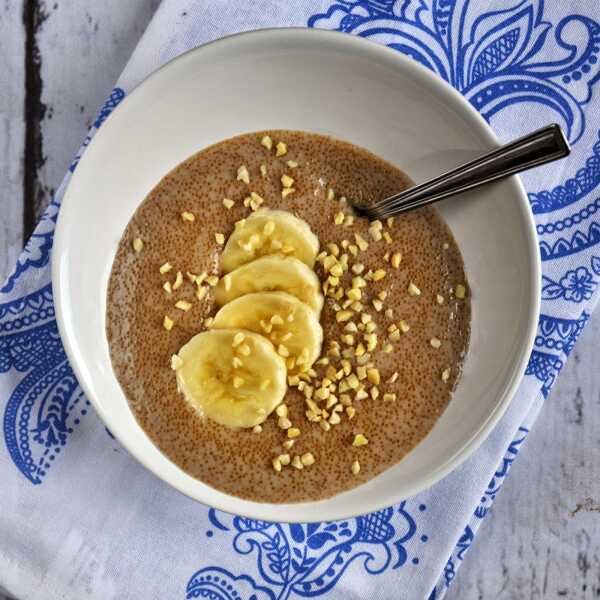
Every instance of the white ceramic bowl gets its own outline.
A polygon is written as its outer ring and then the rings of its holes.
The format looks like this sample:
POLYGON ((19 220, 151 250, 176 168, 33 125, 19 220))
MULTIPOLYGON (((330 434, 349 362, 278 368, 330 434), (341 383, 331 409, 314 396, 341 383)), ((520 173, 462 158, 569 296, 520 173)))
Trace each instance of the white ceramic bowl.
POLYGON ((112 370, 105 332, 106 289, 112 263, 123 230, 138 205, 166 173, 190 155, 214 143, 241 133, 273 128, 304 130, 328 134, 368 149, 408 172, 417 182, 436 175, 498 144, 486 122, 458 93, 427 70, 393 50, 350 35, 313 30, 279 29, 237 35, 204 46, 178 57, 148 78, 120 104, 92 141, 76 169, 63 201, 54 242, 53 265, 54 294, 61 337, 78 380, 105 424, 131 454, 163 480, 194 499, 223 510, 265 520, 310 521, 344 518, 388 506, 432 485, 466 459, 488 435, 508 405, 525 368, 533 340, 539 305, 540 265, 533 221, 521 183, 513 178, 438 205, 462 249, 472 292, 472 337, 464 372, 451 403, 428 436, 402 461, 368 483, 327 500, 294 504, 254 503, 222 493, 185 474, 154 446, 136 422, 112 370))

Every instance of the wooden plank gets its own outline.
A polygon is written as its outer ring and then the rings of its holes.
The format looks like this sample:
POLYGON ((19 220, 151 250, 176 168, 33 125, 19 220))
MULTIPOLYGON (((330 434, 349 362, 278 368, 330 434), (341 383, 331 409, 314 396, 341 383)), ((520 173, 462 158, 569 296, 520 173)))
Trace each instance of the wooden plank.
POLYGON ((99 109, 109 94, 159 3, 159 0, 105 0, 101 2, 87 1, 47 3, 47 17, 36 36, 41 55, 41 74, 43 82, 42 101, 47 108, 40 125, 44 154, 47 158, 37 174, 41 196, 35 207, 36 218, 40 215, 60 183, 99 109))
POLYGON ((497 600, 559 598, 590 600, 600 598, 600 376, 597 341, 600 336, 600 314, 596 313, 591 319, 553 390, 494 504, 447 595, 452 600, 493 598, 497 600))
POLYGON ((2 40, 2 52, 0 52, 0 71, 2 82, 0 86, 0 265, 0 282, 2 282, 12 269, 22 246, 23 234, 23 154, 25 123, 23 114, 24 106, 24 29, 22 25, 22 1, 3 2, 0 11, 0 40, 2 40))

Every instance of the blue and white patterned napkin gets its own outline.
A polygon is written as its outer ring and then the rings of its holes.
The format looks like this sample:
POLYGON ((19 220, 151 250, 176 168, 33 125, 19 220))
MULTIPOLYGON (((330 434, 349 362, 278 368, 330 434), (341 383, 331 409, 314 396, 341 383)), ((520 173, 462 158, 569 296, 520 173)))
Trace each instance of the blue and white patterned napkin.
POLYGON ((462 92, 505 141, 553 120, 562 123, 574 148, 569 160, 526 174, 523 178, 536 219, 543 264, 543 301, 535 347, 519 391, 499 426, 470 460, 430 490, 386 510, 336 523, 291 525, 253 521, 212 510, 176 493, 135 462, 106 431, 79 388, 62 347, 54 317, 49 264, 54 226, 68 175, 0 293, 0 400, 4 442, 0 447, 0 585, 24 600, 74 599, 187 598, 282 600, 321 596, 332 598, 438 598, 443 597, 598 298, 600 275, 600 83, 600 7, 597 0, 475 0, 300 0, 296 2, 215 0, 164 0, 86 139, 81 152, 115 106, 152 70, 189 48, 230 33, 271 26, 306 26, 340 30, 384 43, 422 63, 462 92))

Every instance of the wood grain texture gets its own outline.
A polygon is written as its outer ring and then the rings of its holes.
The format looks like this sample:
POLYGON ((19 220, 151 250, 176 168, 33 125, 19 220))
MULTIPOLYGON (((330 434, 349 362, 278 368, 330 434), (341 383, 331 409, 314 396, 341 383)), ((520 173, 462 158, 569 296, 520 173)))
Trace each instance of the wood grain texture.
POLYGON ((21 2, 4 1, 0 7, 0 37, 2 48, 0 52, 0 282, 11 271, 22 246, 23 238, 23 159, 25 125, 24 116, 24 32, 21 19, 22 9, 21 2))
POLYGON ((105 0, 101 2, 87 1, 47 3, 45 9, 46 17, 37 34, 37 42, 41 56, 42 102, 46 108, 40 127, 44 154, 46 159, 36 174, 41 195, 35 206, 35 215, 38 219, 62 179, 99 109, 109 94, 159 3, 159 0, 105 0))
POLYGON ((447 596, 451 600, 494 598, 500 600, 562 598, 584 600, 600 598, 600 374, 599 363, 600 315, 597 311, 588 324, 546 403, 489 514, 486 518, 447 596))
MULTIPOLYGON (((490 513, 483 524, 447 596, 453 600, 498 598, 502 600, 571 598, 585 600, 600 597, 600 373, 599 365, 600 314, 594 315, 545 406, 490 513)), ((157 5, 159 0, 81 0, 42 5, 47 17, 35 33, 35 41, 40 52, 41 100, 47 109, 39 124, 44 162, 35 172, 35 181, 42 193, 34 214, 43 208, 60 182, 89 125, 113 85, 157 5)), ((0 2, 0 231, 0 280, 9 272, 21 247, 23 230, 23 170, 25 133, 24 102, 25 31, 22 16, 23 1, 7 0, 0 2)), ((4 598, 0 573, 0 600, 4 598)))

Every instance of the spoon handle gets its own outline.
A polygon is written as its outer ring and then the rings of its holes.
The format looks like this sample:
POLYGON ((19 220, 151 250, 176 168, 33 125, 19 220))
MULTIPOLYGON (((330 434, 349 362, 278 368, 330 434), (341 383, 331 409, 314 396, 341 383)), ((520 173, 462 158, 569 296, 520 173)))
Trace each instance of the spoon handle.
POLYGON ((381 219, 426 205, 504 177, 563 158, 570 153, 570 146, 559 124, 552 124, 498 148, 472 161, 438 177, 368 206, 356 207, 358 212, 372 219, 381 219))

